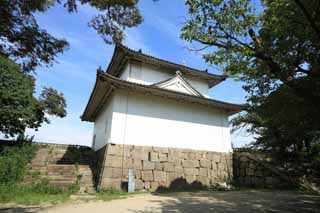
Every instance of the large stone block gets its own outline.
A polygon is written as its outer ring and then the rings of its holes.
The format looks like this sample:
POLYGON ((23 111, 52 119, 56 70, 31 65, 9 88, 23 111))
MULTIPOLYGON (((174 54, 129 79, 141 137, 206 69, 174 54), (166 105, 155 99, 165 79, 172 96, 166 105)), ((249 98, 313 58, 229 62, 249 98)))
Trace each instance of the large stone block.
POLYGON ((171 183, 177 179, 183 177, 183 174, 182 173, 170 172, 168 173, 167 174, 167 180, 171 183))
POLYGON ((179 166, 175 166, 174 168, 175 172, 179 173, 183 173, 184 171, 182 166, 181 165, 179 166))
POLYGON ((210 167, 214 170, 217 170, 218 169, 218 165, 219 163, 213 160, 212 163, 212 167, 210 167))
POLYGON ((112 189, 119 190, 120 192, 121 188, 121 179, 119 178, 102 178, 101 184, 100 187, 102 189, 112 189))
POLYGON ((133 159, 142 160, 148 160, 149 158, 149 153, 144 151, 138 151, 134 150, 132 154, 133 159))
POLYGON ((175 171, 174 167, 174 163, 165 162, 164 165, 164 171, 171 172, 175 171))
POLYGON ((145 181, 153 181, 154 180, 153 173, 152 171, 141 171, 142 179, 145 181))
POLYGON ((142 160, 137 159, 133 159, 133 168, 135 169, 142 170, 142 160))
POLYGON ((207 178, 208 174, 208 169, 206 168, 200 168, 199 171, 199 175, 202 176, 206 176, 207 178))
POLYGON ((159 186, 159 183, 157 182, 151 182, 151 189, 153 190, 157 190, 159 186))
POLYGON ((184 168, 184 173, 187 175, 199 175, 199 169, 197 168, 184 168))
POLYGON ((112 167, 122 167, 123 159, 123 158, 119 156, 115 156, 107 155, 106 157, 105 166, 112 167))
POLYGON ((185 168, 192 168, 199 167, 199 160, 183 160, 182 162, 182 166, 185 168))
POLYGON ((193 160, 197 159, 196 158, 196 152, 189 152, 188 157, 188 159, 193 160))
POLYGON ((155 168, 155 163, 153 162, 143 160, 142 162, 143 166, 143 170, 154 170, 155 168))
POLYGON ((162 182, 166 182, 166 172, 162 171, 160 171, 154 170, 154 181, 162 182))
POLYGON ((195 180, 196 182, 196 176, 194 175, 186 175, 185 178, 187 183, 190 184, 192 184, 195 180))
POLYGON ((124 166, 123 164, 124 168, 125 168, 129 169, 127 168, 133 168, 133 159, 131 158, 125 157, 124 162, 124 166))
POLYGON ((140 179, 141 177, 141 171, 139 170, 135 170, 135 177, 136 179, 140 179))
POLYGON ((196 176, 196 180, 199 182, 204 186, 208 186, 210 183, 210 179, 208 177, 202 176, 196 176))
POLYGON ((164 153, 168 154, 169 152, 169 148, 165 147, 153 147, 153 150, 156 152, 160 153, 164 153))
POLYGON ((168 154, 168 160, 167 161, 171 163, 174 163, 176 159, 176 156, 174 156, 170 154, 168 154))
POLYGON ((153 147, 151 146, 142 146, 142 151, 148 152, 152 152, 153 151, 153 147))
POLYGON ((214 153, 213 152, 212 158, 213 162, 215 162, 219 163, 220 161, 220 154, 214 153))
POLYGON ((168 159, 168 154, 163 153, 159 153, 159 161, 164 162, 166 162, 168 159))
POLYGON ((139 179, 135 179, 135 189, 138 190, 142 190, 144 187, 144 185, 143 181, 139 179))
POLYGON ((114 178, 121 178, 122 174, 122 168, 121 168, 105 167, 104 172, 104 173, 103 177, 114 178))
POLYGON ((210 175, 209 173, 210 177, 214 178, 218 177, 218 171, 216 170, 211 170, 209 171, 210 175))
POLYGON ((155 170, 161 170, 159 171, 163 170, 164 164, 164 163, 159 162, 155 162, 155 170))
POLYGON ((123 156, 124 151, 124 147, 121 145, 110 145, 112 144, 108 145, 107 151, 108 155, 112 155, 123 156))
POLYGON ((211 168, 211 164, 212 164, 210 160, 205 159, 201 159, 200 162, 200 166, 204 168, 211 168))
POLYGON ((154 152, 150 152, 150 161, 155 161, 153 162, 159 161, 159 157, 158 153, 154 152))

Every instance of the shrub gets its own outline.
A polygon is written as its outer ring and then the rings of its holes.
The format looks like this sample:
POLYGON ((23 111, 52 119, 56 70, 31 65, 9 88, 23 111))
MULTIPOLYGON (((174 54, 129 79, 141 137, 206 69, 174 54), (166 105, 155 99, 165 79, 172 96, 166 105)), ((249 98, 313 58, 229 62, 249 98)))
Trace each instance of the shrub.
POLYGON ((31 161, 35 154, 36 150, 36 146, 30 143, 17 142, 17 146, 2 146, 0 150, 0 184, 11 184, 16 183, 22 181, 24 176, 26 173, 26 169, 29 162, 31 161))

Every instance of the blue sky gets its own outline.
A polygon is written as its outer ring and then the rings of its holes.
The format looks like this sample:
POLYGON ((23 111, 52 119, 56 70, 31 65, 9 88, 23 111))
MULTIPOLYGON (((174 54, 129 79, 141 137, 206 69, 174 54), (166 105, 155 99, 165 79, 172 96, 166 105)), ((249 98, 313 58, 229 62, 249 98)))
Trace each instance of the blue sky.
MULTIPOLYGON (((50 9, 45 13, 37 14, 37 20, 39 25, 50 33, 59 38, 65 38, 70 44, 70 48, 57 57, 57 62, 50 67, 40 67, 36 70, 37 86, 38 93, 45 86, 50 86, 65 94, 67 102, 67 108, 68 116, 62 119, 58 118, 51 118, 51 123, 48 125, 44 125, 36 132, 28 129, 27 134, 35 136, 36 141, 90 145, 92 138, 93 123, 81 122, 80 117, 86 105, 95 81, 96 69, 100 66, 105 70, 112 56, 114 46, 105 44, 103 41, 92 28, 88 27, 88 23, 92 16, 98 12, 86 5, 78 7, 78 13, 68 14, 65 8, 59 5, 50 9)), ((203 61, 200 54, 189 52, 185 47, 189 44, 179 38, 180 29, 187 16, 187 9, 184 4, 184 1, 175 1, 163 0, 155 2, 151 0, 140 0, 139 7, 144 18, 144 22, 138 27, 126 30, 126 39, 123 43, 131 48, 136 49, 141 49, 145 53, 171 61, 179 63, 184 63, 188 66, 201 69, 208 69, 210 73, 221 74, 221 71, 216 67, 211 67, 203 61)), ((245 103, 245 93, 241 87, 242 83, 228 79, 209 91, 210 97, 220 100, 237 103, 245 103)), ((233 137, 233 142, 237 147, 251 140, 243 132, 237 132, 233 137)))

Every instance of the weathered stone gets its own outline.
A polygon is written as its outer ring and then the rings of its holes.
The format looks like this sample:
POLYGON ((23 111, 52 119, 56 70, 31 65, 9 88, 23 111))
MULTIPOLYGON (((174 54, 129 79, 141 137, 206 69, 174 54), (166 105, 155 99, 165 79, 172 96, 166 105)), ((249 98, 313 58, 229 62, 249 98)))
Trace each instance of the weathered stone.
POLYGON ((123 146, 121 145, 108 145, 107 151, 108 153, 108 155, 112 155, 123 156, 123 151, 124 153, 123 146))
POLYGON ((210 177, 212 178, 216 178, 218 176, 218 172, 215 170, 210 170, 210 177))
POLYGON ((218 154, 213 154, 212 157, 213 162, 220 162, 220 155, 218 154))
POLYGON ((122 167, 122 164, 123 158, 119 156, 115 156, 107 155, 106 160, 105 162, 108 167, 122 167))
POLYGON ((142 179, 145 181, 153 181, 154 180, 153 176, 153 172, 151 171, 141 171, 142 179))
POLYGON ((159 171, 163 170, 164 164, 163 166, 164 163, 159 162, 155 162, 155 170, 161 170, 159 171))
POLYGON ((135 177, 136 179, 140 179, 141 177, 141 171, 139 170, 135 170, 135 177))
POLYGON ((200 162, 200 166, 204 168, 211 168, 211 164, 212 164, 210 160, 205 159, 201 159, 200 162))
POLYGON ((157 190, 159 186, 159 183, 157 182, 151 182, 151 189, 153 190, 157 190))
POLYGON ((208 177, 202 176, 196 176, 196 180, 202 184, 202 185, 207 186, 210 184, 210 179, 208 177))
POLYGON ((104 172, 104 177, 113 178, 121 178, 122 174, 122 170, 121 168, 105 167, 104 172))
POLYGON ((132 154, 133 159, 142 160, 148 160, 149 158, 149 153, 144 151, 137 151, 135 150, 132 154))
POLYGON ((180 173, 173 172, 169 172, 167 177, 169 182, 171 183, 179 178, 183 177, 184 176, 180 173))
POLYGON ((188 155, 188 159, 192 160, 196 159, 196 153, 194 152, 190 152, 188 155))
POLYGON ((143 166, 143 170, 154 170, 155 168, 155 163, 153 162, 143 160, 142 162, 143 166))
POLYGON ((226 166, 224 163, 219 163, 218 165, 218 169, 221 170, 225 170, 226 166))
POLYGON ((197 168, 184 168, 184 173, 187 175, 199 175, 199 169, 197 168))
POLYGON ((200 168, 199 171, 199 175, 202 176, 206 176, 207 178, 208 174, 208 169, 206 168, 200 168))
POLYGON ((174 168, 174 163, 171 163, 168 162, 164 163, 164 171, 171 172, 175 171, 174 168))
POLYGON ((175 172, 179 173, 183 173, 183 171, 184 171, 182 166, 175 166, 174 170, 175 168, 175 172))
POLYGON ((121 179, 119 178, 102 178, 101 185, 99 186, 103 189, 112 189, 119 190, 120 192, 121 188, 121 179))
POLYGON ((156 161, 154 162, 159 161, 159 157, 158 153, 154 152, 150 152, 150 161, 156 161))
POLYGON ((180 155, 181 159, 187 160, 189 157, 189 156, 188 152, 182 152, 180 155))
POLYGON ((125 158, 123 163, 123 167, 127 169, 129 168, 133 168, 133 159, 131 158, 125 158))
POLYGON ((205 157, 204 156, 203 152, 198 152, 198 151, 194 154, 196 154, 195 158, 197 159, 201 159, 205 157))
POLYGON ((187 183, 190 184, 194 182, 195 180, 196 182, 196 176, 194 175, 186 175, 185 178, 187 183))
POLYGON ((159 161, 164 162, 168 160, 167 154, 163 153, 159 153, 159 161))
POLYGON ((182 162, 182 166, 185 168, 192 168, 199 167, 199 160, 183 160, 182 162))
POLYGON ((135 169, 142 170, 142 161, 137 159, 133 159, 133 168, 135 169))
POLYGON ((135 179, 135 189, 138 190, 142 190, 144 187, 143 181, 139 179, 135 179))
POLYGON ((176 159, 176 157, 170 154, 168 154, 168 160, 167 161, 171 163, 174 163, 176 159))
POLYGON ((165 147, 153 147, 153 150, 156 152, 160 153, 164 153, 168 154, 169 152, 169 148, 165 147))
POLYGON ((152 152, 153 151, 153 147, 151 146, 143 146, 142 149, 142 151, 147 152, 152 152))
POLYGON ((146 189, 150 189, 151 187, 151 185, 149 181, 145 182, 144 183, 144 188, 146 189))
POLYGON ((162 171, 160 171, 154 170, 154 181, 162 182, 166 182, 166 172, 162 171))

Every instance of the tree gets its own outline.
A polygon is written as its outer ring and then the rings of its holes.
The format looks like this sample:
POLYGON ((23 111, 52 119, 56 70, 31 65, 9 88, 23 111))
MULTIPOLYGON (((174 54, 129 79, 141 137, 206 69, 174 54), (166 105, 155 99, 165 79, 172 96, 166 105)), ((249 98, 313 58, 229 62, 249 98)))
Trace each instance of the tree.
POLYGON ((55 38, 44 30, 39 27, 33 14, 36 12, 44 12, 56 4, 63 4, 70 13, 77 11, 77 4, 87 4, 103 12, 105 14, 99 14, 93 17, 89 24, 100 34, 107 43, 118 42, 124 38, 123 32, 124 28, 136 26, 142 22, 142 18, 136 5, 138 1, 134 0, 57 0, 31 0, 27 1, 23 0, 3 0, 0 4, 0 54, 11 58, 12 60, 17 61, 21 64, 24 71, 30 71, 40 64, 51 65, 57 54, 62 53, 68 46, 67 40, 55 38))
POLYGON ((277 0, 271 1, 263 0, 259 1, 241 0, 189 0, 185 2, 188 7, 190 16, 182 30, 182 38, 199 46, 195 51, 207 49, 207 53, 202 56, 208 63, 220 65, 225 73, 246 83, 244 88, 248 93, 247 99, 249 106, 245 113, 236 118, 232 123, 238 127, 246 125, 251 133, 258 135, 257 141, 253 145, 257 147, 270 150, 280 159, 284 162, 298 161, 299 165, 306 161, 310 162, 319 143, 320 117, 320 21, 320 2, 316 0, 310 0, 306 2, 299 0, 277 0), (303 158, 295 158, 299 153, 300 157, 303 152, 303 158))
POLYGON ((67 114, 65 109, 66 105, 65 100, 62 94, 51 88, 44 88, 39 98, 34 98, 35 80, 32 76, 23 73, 18 65, 9 59, 2 56, 0 56, 0 131, 4 133, 7 136, 13 136, 17 134, 23 134, 26 128, 39 128, 43 122, 49 122, 47 115, 54 115, 59 117, 63 117, 67 114))
POLYGON ((49 122, 47 115, 55 115, 61 117, 66 116, 66 102, 62 94, 52 88, 44 88, 39 98, 34 97, 35 83, 35 79, 32 74, 37 66, 45 65, 51 66, 58 54, 62 53, 68 46, 68 42, 63 39, 58 39, 49 34, 46 30, 39 27, 34 16, 34 12, 45 12, 51 7, 57 4, 63 4, 69 13, 77 12, 77 6, 80 4, 87 4, 97 9, 100 13, 93 17, 89 24, 92 27, 100 34, 106 43, 119 42, 124 38, 123 29, 133 27, 142 22, 142 18, 137 7, 137 0, 27 0, 1 0, 0 5, 0 98, 0 131, 9 136, 13 136, 17 134, 23 133, 26 128, 39 128, 43 122, 49 122))

